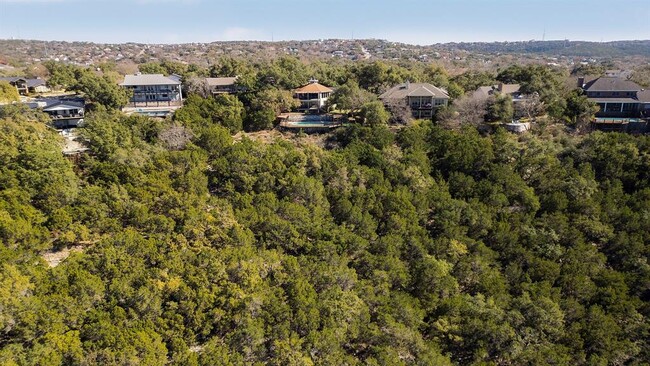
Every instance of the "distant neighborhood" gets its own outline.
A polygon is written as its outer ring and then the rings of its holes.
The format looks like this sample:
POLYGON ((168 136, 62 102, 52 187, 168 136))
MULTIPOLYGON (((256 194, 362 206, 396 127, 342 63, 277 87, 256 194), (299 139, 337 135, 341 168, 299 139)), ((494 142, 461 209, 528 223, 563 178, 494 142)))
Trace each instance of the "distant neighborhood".
POLYGON ((353 123, 389 123, 403 126, 413 120, 426 119, 453 128, 466 124, 504 127, 511 132, 522 133, 534 127, 537 120, 563 122, 572 128, 635 133, 646 133, 650 113, 650 91, 636 82, 639 74, 632 71, 639 62, 629 69, 609 69, 610 63, 598 59, 538 54, 519 55, 521 65, 503 55, 471 53, 467 44, 456 48, 410 46, 377 40, 320 40, 314 41, 267 43, 261 42, 213 44, 173 45, 108 45, 44 42, 44 58, 34 47, 39 42, 15 41, 14 54, 26 53, 39 56, 25 61, 24 68, 17 68, 0 59, 1 83, 15 89, 18 102, 48 114, 55 129, 83 126, 85 117, 98 103, 129 115, 134 114, 157 118, 170 118, 189 101, 196 105, 196 96, 231 109, 243 105, 245 118, 258 129, 279 128, 298 131, 321 132, 353 123), (239 51, 242 55, 254 46, 277 48, 274 58, 258 61, 217 55, 239 51), (213 57, 213 63, 206 67, 199 57, 213 57), (317 59, 328 54, 326 63, 317 59), (318 58, 309 61, 310 51, 318 58), (68 54, 55 55, 65 49, 68 54), (179 58, 173 55, 183 49, 179 58))

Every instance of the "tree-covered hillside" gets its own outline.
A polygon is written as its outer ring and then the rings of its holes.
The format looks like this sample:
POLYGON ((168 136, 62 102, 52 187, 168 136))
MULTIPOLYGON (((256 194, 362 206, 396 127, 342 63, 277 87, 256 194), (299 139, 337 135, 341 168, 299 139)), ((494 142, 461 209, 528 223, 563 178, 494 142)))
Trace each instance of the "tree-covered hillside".
POLYGON ((20 110, 5 109, 0 126, 0 365, 448 365, 642 365, 650 359, 649 335, 650 297, 650 137, 596 133, 583 137, 544 133, 515 136, 502 131, 482 136, 473 126, 449 131, 422 120, 393 133, 386 126, 350 127, 331 136, 332 149, 280 140, 268 145, 245 138, 234 143, 227 125, 189 113, 176 121, 129 117, 116 112, 94 112, 83 132, 92 150, 74 163, 61 154, 59 137, 39 119, 20 110), (49 267, 41 254, 73 246, 83 246, 56 267, 49 267))

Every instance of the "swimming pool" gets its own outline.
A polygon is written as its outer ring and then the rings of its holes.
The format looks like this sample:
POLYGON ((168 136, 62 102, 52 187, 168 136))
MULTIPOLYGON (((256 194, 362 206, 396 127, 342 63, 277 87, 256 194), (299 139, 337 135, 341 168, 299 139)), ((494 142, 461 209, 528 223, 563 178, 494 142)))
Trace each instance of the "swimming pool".
POLYGON ((280 126, 289 129, 313 129, 326 130, 341 126, 340 121, 335 120, 333 116, 329 115, 310 115, 294 114, 287 116, 284 120, 280 122, 280 126))
POLYGON ((599 118, 595 118, 594 122, 597 123, 635 123, 644 122, 643 120, 636 118, 632 118, 612 117, 597 117, 599 118))

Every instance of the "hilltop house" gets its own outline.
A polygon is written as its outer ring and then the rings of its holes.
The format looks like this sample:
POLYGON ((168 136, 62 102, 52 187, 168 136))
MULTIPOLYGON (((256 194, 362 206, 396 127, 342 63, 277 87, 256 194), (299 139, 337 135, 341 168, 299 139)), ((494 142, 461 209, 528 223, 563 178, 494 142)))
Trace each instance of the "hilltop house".
POLYGON ((21 77, 0 77, 0 81, 5 81, 14 86, 17 90, 19 94, 24 96, 35 93, 43 93, 51 91, 46 85, 45 80, 39 78, 33 79, 21 77))
POLYGON ((406 82, 406 83, 395 86, 379 96, 383 103, 389 107, 397 103, 401 103, 405 101, 410 108, 414 118, 425 118, 429 119, 433 118, 436 109, 448 105, 449 99, 447 92, 429 83, 414 83, 406 82))
POLYGON ((319 80, 311 79, 308 84, 298 89, 294 90, 294 98, 300 100, 300 105, 297 110, 303 112, 318 113, 322 112, 326 102, 333 91, 332 89, 318 83, 319 80))
POLYGON ((513 103, 519 102, 525 98, 524 94, 520 91, 520 84, 509 84, 499 83, 499 84, 488 86, 481 86, 473 93, 473 97, 478 98, 487 98, 493 95, 499 94, 511 96, 513 103))
POLYGON ((205 78, 205 83, 207 88, 212 95, 227 94, 232 94, 244 91, 244 89, 236 85, 237 78, 239 77, 223 77, 209 78, 205 78))
POLYGON ((650 93, 632 81, 616 76, 603 76, 585 83, 585 78, 578 78, 578 86, 582 88, 589 100, 597 103, 600 108, 599 112, 596 113, 596 117, 633 118, 646 117, 650 117, 650 93))
POLYGON ((180 78, 174 75, 168 77, 161 74, 138 74, 132 75, 126 75, 124 81, 119 85, 132 91, 132 96, 125 110, 144 114, 157 115, 165 115, 182 106, 182 94, 180 78))
POLYGON ((40 98, 30 102, 26 103, 30 108, 39 108, 50 116, 52 124, 55 128, 67 128, 80 126, 84 121, 84 113, 85 103, 82 98, 40 98))

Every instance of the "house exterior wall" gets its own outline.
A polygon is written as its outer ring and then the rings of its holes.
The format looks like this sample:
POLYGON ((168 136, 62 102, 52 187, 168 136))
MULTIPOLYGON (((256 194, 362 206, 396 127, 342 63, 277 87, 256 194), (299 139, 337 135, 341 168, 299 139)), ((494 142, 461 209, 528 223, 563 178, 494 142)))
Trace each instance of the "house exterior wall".
POLYGON ((305 111, 309 110, 314 107, 319 110, 323 109, 331 93, 329 92, 323 92, 319 93, 295 93, 294 98, 298 99, 301 103, 297 110, 301 111, 305 111))
POLYGON ((421 96, 423 97, 418 97, 409 96, 407 99, 408 104, 412 112, 413 117, 418 119, 425 118, 432 118, 435 112, 435 110, 439 108, 448 104, 448 100, 443 98, 437 98, 429 97, 421 96))
POLYGON ((168 85, 145 85, 131 86, 127 88, 132 90, 133 94, 130 101, 133 103, 160 102, 176 102, 181 101, 182 98, 180 85, 175 85, 172 84, 168 85))
POLYGON ((587 97, 592 98, 636 98, 638 92, 634 91, 589 91, 587 93, 587 97))

